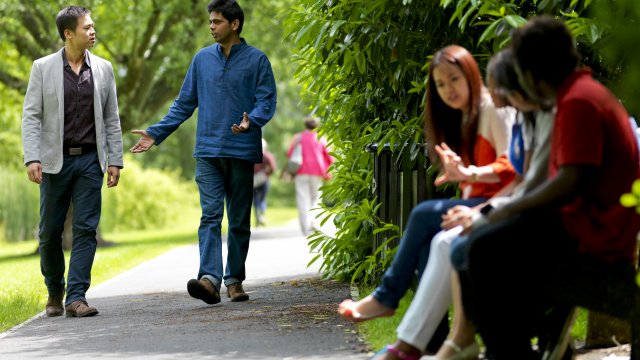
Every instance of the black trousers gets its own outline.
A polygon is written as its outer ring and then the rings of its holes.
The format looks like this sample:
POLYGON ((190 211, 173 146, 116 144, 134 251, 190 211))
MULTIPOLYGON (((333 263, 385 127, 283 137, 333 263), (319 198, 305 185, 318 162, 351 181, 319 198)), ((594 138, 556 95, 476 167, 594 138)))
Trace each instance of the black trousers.
MULTIPOLYGON (((630 320, 634 327, 634 339, 638 337, 640 294, 640 287, 635 283, 635 267, 629 262, 608 263, 591 256, 577 252, 577 244, 567 233, 554 212, 537 212, 517 216, 501 223, 489 225, 472 232, 466 250, 468 268, 460 269, 460 274, 464 307, 468 317, 474 322, 488 349, 496 359, 524 359, 535 358, 530 345, 530 338, 550 331, 545 316, 555 307, 565 307, 578 306, 630 320)), ((632 359, 638 359, 640 349, 634 344, 632 359)))

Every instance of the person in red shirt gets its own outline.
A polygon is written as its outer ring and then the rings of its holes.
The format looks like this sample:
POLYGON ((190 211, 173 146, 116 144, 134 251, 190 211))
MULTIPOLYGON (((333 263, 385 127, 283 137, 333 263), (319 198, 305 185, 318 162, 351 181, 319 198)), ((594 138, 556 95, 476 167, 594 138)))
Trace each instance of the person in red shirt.
MULTIPOLYGON (((512 47, 520 81, 530 97, 546 108, 557 107, 552 137, 548 179, 539 187, 519 199, 489 213, 490 225, 472 233, 468 243, 466 267, 460 270, 464 308, 477 327, 492 359, 531 359, 541 357, 531 349, 531 337, 537 336, 543 350, 558 338, 558 330, 572 307, 579 306, 624 318, 637 317, 631 322, 638 327, 640 288, 634 283, 636 239, 640 226, 640 218, 634 210, 622 207, 619 201, 621 195, 629 191, 634 180, 640 177, 638 147, 625 109, 614 95, 592 77, 589 70, 578 67, 579 57, 572 37, 564 23, 549 17, 536 17, 512 34, 512 47)), ((640 354, 635 346, 632 358, 637 359, 640 354)))

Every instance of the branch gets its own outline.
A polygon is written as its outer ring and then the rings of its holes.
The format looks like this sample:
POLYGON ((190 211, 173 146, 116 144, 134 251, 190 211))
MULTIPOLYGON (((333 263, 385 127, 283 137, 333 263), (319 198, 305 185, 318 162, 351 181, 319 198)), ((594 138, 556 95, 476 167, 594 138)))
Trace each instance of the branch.
POLYGON ((142 57, 148 48, 158 23, 158 19, 160 18, 161 14, 161 10, 156 1, 153 1, 153 9, 148 19, 147 24, 146 30, 143 36, 136 52, 137 56, 142 57))
POLYGON ((105 49, 110 55, 113 60, 118 63, 121 64, 126 62, 126 55, 121 56, 112 51, 110 46, 107 44, 108 43, 101 38, 103 37, 96 36, 99 41, 100 45, 105 48, 105 49))
POLYGON ((3 66, 0 70, 0 82, 4 84, 8 87, 13 89, 23 94, 26 92, 27 84, 24 80, 6 72, 3 66))
MULTIPOLYGON (((41 13, 38 7, 34 7, 30 2, 26 2, 25 11, 20 12, 20 22, 39 46, 41 50, 40 54, 36 57, 44 56, 43 55, 57 49, 59 41, 50 39, 50 33, 51 25, 47 17, 41 13)), ((57 30, 55 39, 58 39, 57 30)))

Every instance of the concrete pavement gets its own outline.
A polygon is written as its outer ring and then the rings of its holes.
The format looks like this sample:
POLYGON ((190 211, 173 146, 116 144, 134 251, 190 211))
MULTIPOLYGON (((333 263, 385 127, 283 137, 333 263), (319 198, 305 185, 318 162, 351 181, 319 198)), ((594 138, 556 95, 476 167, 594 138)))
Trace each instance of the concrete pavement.
POLYGON ((197 275, 198 249, 196 245, 179 247, 91 289, 87 295, 90 304, 99 308, 100 314, 93 318, 47 318, 40 314, 22 325, 0 335, 0 359, 232 359, 366 359, 366 348, 353 325, 339 318, 335 310, 340 301, 349 296, 349 288, 347 284, 321 280, 318 273, 319 263, 307 269, 307 264, 313 256, 308 249, 307 242, 295 225, 276 229, 254 228, 247 263, 247 279, 244 284, 251 299, 246 303, 232 303, 226 297, 226 290, 222 288, 223 302, 212 306, 190 297, 186 291, 186 282, 197 275))

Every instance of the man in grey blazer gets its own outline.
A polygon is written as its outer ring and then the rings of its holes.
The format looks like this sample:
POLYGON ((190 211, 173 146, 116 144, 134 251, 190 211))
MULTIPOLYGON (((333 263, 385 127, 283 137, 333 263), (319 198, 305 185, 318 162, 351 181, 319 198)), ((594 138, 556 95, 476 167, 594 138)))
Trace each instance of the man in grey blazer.
POLYGON ((88 305, 85 294, 90 285, 91 271, 96 249, 96 233, 101 213, 101 189, 106 171, 108 188, 117 186, 123 162, 122 138, 113 69, 111 63, 87 51, 95 45, 96 34, 89 10, 74 5, 60 11, 56 18, 58 31, 65 47, 55 53, 34 61, 24 102, 22 128, 24 159, 30 180, 40 185, 40 202, 39 251, 41 259, 41 269, 49 295, 46 310, 46 316, 61 316, 66 309, 67 317, 81 317, 97 315, 98 310, 88 305), (61 240, 66 215, 71 202, 73 206, 73 241, 67 281, 65 308, 62 304, 65 293, 65 263, 61 240))

